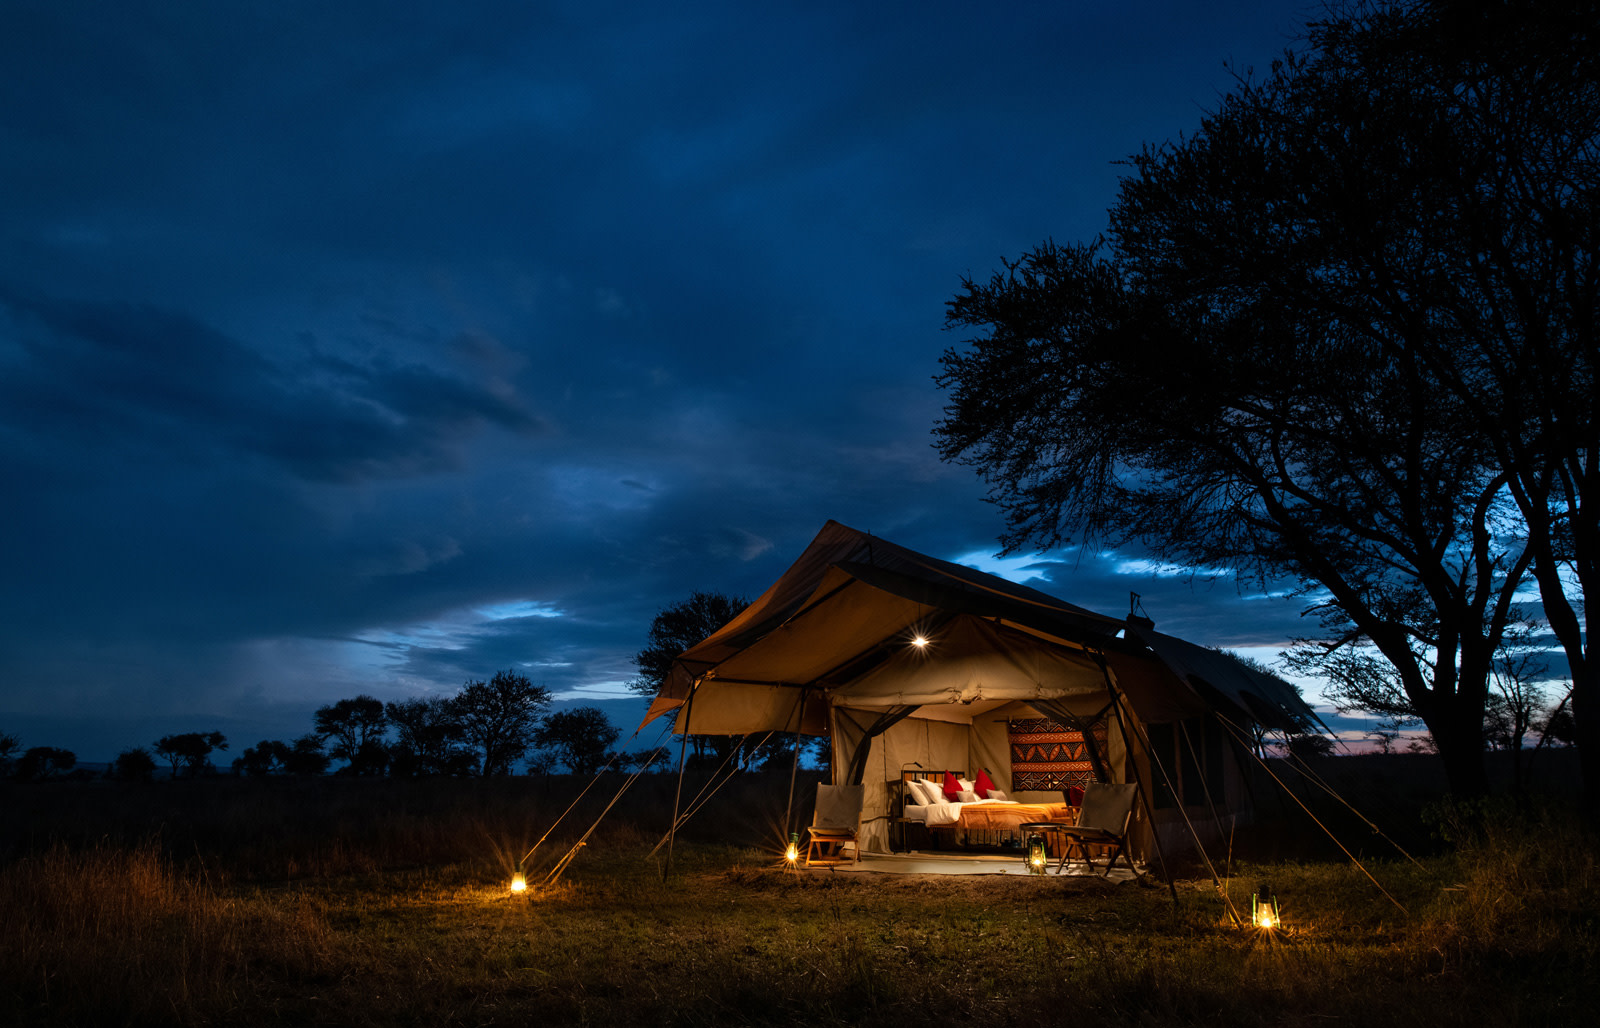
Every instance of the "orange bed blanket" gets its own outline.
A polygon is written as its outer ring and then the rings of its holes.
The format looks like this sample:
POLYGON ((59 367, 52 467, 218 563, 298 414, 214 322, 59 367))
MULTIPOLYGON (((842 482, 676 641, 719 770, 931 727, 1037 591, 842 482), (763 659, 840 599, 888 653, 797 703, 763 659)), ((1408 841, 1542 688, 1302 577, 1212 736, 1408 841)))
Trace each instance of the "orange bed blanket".
POLYGON ((1017 803, 997 803, 993 804, 965 804, 961 807, 959 826, 971 831, 1013 831, 1022 823, 1049 821, 1070 825, 1075 824, 1078 808, 1064 803, 1031 804, 1017 803))

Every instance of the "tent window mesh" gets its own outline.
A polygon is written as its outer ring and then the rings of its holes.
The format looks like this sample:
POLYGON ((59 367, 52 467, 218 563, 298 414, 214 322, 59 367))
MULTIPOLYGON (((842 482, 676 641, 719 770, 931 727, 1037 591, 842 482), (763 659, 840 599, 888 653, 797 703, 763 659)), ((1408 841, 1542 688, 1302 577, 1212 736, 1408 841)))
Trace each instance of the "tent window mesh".
MULTIPOLYGON (((1012 763, 1012 790, 1052 790, 1083 786, 1096 780, 1083 734, 1069 729, 1049 718, 1011 719, 1007 724, 1012 763)), ((1092 723, 1091 731, 1102 754, 1107 744, 1107 722, 1102 719, 1092 723)))

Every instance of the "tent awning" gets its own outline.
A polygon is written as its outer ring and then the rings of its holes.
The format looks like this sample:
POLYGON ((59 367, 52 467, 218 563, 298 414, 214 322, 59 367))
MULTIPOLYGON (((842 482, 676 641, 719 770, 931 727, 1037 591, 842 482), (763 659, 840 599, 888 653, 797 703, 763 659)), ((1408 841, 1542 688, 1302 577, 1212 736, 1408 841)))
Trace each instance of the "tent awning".
POLYGON ((777 730, 826 731, 825 703, 843 703, 857 707, 925 706, 995 701, 1052 700, 1107 691, 1103 662, 1142 720, 1169 721, 1196 716, 1221 699, 1247 720, 1278 719, 1308 724, 1315 718, 1288 683, 1249 668, 1227 655, 1154 632, 1142 623, 1110 618, 1003 579, 917 553, 830 521, 791 568, 732 621, 679 657, 644 722, 683 706, 695 689, 695 706, 677 730, 701 734, 739 734, 777 730), (816 698, 800 705, 799 693, 816 698))

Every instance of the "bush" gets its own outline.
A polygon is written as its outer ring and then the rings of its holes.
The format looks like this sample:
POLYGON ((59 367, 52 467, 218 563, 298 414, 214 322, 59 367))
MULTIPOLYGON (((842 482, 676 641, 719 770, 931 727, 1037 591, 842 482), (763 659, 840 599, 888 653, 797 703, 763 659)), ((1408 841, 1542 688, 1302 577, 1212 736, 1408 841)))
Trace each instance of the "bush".
POLYGON ((153 780, 157 764, 152 754, 144 747, 136 747, 120 753, 113 762, 109 771, 109 777, 119 781, 138 782, 148 782, 153 780))

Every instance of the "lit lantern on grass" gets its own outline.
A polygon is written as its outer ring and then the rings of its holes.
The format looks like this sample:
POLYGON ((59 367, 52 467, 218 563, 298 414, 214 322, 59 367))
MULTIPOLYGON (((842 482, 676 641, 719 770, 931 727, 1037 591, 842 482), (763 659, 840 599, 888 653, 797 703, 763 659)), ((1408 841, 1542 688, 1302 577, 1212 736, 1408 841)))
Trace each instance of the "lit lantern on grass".
POLYGON ((790 839, 785 852, 785 861, 790 867, 794 867, 798 864, 799 856, 798 832, 792 832, 790 839))
POLYGON ((1027 866, 1029 874, 1040 875, 1045 874, 1048 863, 1048 858, 1044 836, 1038 832, 1027 836, 1027 866))
POLYGON ((510 891, 513 893, 524 893, 527 889, 527 883, 523 863, 519 861, 510 884, 510 891))
POLYGON ((1268 896, 1264 899, 1261 894, 1252 894, 1252 924, 1256 927, 1267 930, 1273 930, 1281 927, 1281 922, 1278 905, 1275 896, 1268 896))

